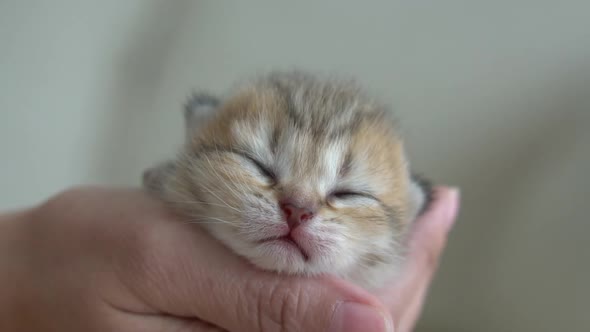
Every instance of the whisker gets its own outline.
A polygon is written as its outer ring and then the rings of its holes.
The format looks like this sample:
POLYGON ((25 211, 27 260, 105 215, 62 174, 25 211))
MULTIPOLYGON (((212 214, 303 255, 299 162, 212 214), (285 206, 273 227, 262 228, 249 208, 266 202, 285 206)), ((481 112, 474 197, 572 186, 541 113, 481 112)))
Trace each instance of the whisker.
MULTIPOLYGON (((242 196, 227 184, 227 179, 223 179, 219 174, 215 168, 211 163, 210 159, 205 155, 206 156, 204 156, 208 163, 211 168, 212 171, 219 181, 232 193, 235 198, 239 198, 242 196)), ((229 176, 231 173, 227 171, 227 169, 224 164, 220 164, 220 167, 224 167, 223 168, 229 176)), ((232 181, 233 180, 237 179, 237 177, 233 177, 232 181)), ((216 146, 216 151, 218 152, 217 148, 216 146)))
MULTIPOLYGON (((215 191, 209 188, 205 185, 201 183, 200 185, 199 183, 199 188, 201 188, 205 190, 210 194, 216 198, 224 204, 229 208, 237 212, 241 212, 238 209, 232 206, 225 201, 214 192, 215 191)), ((200 170, 199 170, 199 171, 203 172, 200 170)))
POLYGON ((236 224, 227 220, 215 217, 201 217, 199 218, 185 220, 184 223, 193 224, 211 224, 215 223, 222 224, 227 224, 231 226, 236 226, 236 224))

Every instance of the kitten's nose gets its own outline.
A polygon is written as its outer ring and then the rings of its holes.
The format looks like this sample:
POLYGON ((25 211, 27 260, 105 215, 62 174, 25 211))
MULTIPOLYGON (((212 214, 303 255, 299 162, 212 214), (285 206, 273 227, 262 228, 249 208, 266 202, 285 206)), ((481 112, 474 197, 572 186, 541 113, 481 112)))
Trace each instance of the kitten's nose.
POLYGON ((313 217, 315 213, 313 209, 308 208, 300 207, 291 203, 281 203, 281 208, 283 211, 285 218, 290 229, 294 229, 300 225, 300 224, 305 222, 309 220, 313 217))

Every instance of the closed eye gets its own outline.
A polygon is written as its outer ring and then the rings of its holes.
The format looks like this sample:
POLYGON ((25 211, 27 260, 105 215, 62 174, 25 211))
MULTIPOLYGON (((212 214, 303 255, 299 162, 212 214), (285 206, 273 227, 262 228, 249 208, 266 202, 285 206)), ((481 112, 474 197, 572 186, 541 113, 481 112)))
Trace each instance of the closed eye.
POLYGON ((215 153, 230 153, 238 156, 248 161, 254 165, 258 169, 262 176, 266 177, 268 179, 274 184, 276 184, 278 179, 275 172, 269 167, 252 156, 248 153, 242 150, 230 148, 222 146, 213 145, 211 146, 203 146, 199 149, 198 153, 208 153, 206 152, 215 153))
POLYGON ((258 168, 258 169, 262 175, 270 180, 274 183, 276 183, 277 179, 276 175, 269 167, 265 165, 261 162, 254 158, 248 155, 242 154, 242 156, 243 156, 258 168))
POLYGON ((342 200, 354 198, 367 198, 375 200, 378 200, 373 196, 365 192, 358 192, 350 190, 338 190, 329 194, 329 197, 334 199, 338 199, 342 200))

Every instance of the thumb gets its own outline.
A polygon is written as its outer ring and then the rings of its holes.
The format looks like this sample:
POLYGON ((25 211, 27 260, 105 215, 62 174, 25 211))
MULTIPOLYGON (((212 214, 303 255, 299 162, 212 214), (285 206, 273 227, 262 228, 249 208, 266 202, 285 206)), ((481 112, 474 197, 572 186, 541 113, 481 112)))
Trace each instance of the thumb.
POLYGON ((232 284, 222 297, 210 296, 216 300, 207 303, 208 312, 202 312, 203 318, 232 331, 328 331, 332 332, 347 331, 392 331, 392 324, 386 309, 380 307, 377 301, 369 295, 328 279, 309 279, 294 277, 279 277, 267 274, 250 274, 248 278, 232 284), (228 310, 227 303, 231 303, 232 309, 228 310))
POLYGON ((140 283, 147 286, 141 290, 149 305, 162 312, 181 317, 194 317, 229 331, 323 331, 338 332, 358 331, 393 332, 393 326, 389 312, 374 296, 355 286, 331 277, 315 278, 281 275, 257 269, 237 256, 199 229, 187 229, 184 223, 167 223, 165 229, 158 227, 156 244, 148 247, 158 248, 147 255, 149 261, 142 263, 148 266, 148 275, 144 275, 141 279, 150 281, 140 283))

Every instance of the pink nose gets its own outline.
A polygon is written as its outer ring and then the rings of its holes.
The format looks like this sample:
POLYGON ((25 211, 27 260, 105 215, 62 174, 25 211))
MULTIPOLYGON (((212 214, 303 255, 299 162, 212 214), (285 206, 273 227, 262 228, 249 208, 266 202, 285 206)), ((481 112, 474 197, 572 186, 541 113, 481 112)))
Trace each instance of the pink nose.
POLYGON ((285 218, 290 229, 294 229, 303 223, 309 220, 314 216, 314 212, 312 209, 304 208, 295 205, 290 203, 282 203, 281 208, 283 211, 285 218))

